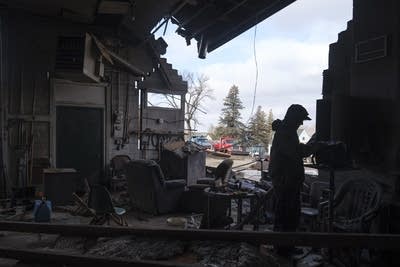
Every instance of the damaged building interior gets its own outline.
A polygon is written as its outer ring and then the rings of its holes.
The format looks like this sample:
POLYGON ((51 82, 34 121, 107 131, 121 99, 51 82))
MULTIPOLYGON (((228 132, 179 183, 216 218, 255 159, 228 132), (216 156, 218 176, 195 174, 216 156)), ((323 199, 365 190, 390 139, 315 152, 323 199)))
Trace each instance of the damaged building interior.
POLYGON ((84 265, 119 266, 400 266, 396 253, 400 248, 400 104, 400 1, 353 0, 353 18, 330 46, 328 68, 323 71, 322 98, 316 101, 316 139, 327 144, 309 167, 318 169, 318 176, 306 177, 302 194, 301 229, 296 232, 272 231, 273 186, 266 171, 262 172, 262 180, 255 182, 237 178, 231 159, 225 159, 215 168, 206 166, 206 150, 184 140, 185 98, 189 85, 164 57, 168 44, 153 34, 172 22, 178 27, 176 32, 187 45, 197 46, 198 57, 204 61, 209 53, 288 6, 296 0, 93 0, 0 0, 0 266, 80 266, 84 265), (273 246, 294 246, 303 248, 299 256, 282 257, 274 254, 273 246), (153 106, 150 99, 159 97, 173 99, 175 107, 153 106))

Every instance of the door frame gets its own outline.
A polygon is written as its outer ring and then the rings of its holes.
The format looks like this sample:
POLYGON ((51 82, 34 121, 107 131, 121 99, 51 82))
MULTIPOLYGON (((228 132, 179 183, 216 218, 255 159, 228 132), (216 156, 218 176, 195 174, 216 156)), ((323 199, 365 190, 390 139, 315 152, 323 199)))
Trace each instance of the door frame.
MULTIPOLYGON (((105 83, 86 83, 74 82, 66 80, 58 79, 52 79, 51 84, 50 92, 52 101, 50 101, 51 118, 50 129, 50 147, 51 145, 50 153, 51 163, 53 167, 56 167, 57 159, 56 157, 57 153, 57 135, 56 131, 57 127, 57 107, 65 107, 96 108, 102 110, 102 122, 103 126, 102 133, 103 131, 102 137, 103 141, 102 148, 102 167, 105 168, 109 160, 108 149, 108 142, 109 124, 109 119, 107 115, 108 105, 109 94, 108 85, 105 83), (61 101, 56 99, 55 91, 58 85, 81 86, 99 87, 99 91, 100 94, 104 93, 104 103, 82 103, 79 100, 79 96, 76 96, 76 100, 72 99, 69 101, 61 101), (104 90, 102 93, 100 90, 104 90)), ((75 97, 72 94, 71 97, 75 97)))

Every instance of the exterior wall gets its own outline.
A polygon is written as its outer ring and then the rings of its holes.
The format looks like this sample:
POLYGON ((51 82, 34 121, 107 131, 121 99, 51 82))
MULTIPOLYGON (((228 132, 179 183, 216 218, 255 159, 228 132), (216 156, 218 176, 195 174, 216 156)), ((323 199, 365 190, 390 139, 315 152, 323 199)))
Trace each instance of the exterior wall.
POLYGON ((6 55, 4 49, 4 33, 5 29, 2 17, 0 15, 0 188, 1 186, 0 197, 5 198, 7 193, 6 190, 6 172, 5 167, 6 167, 4 155, 6 154, 6 143, 7 145, 5 130, 4 132, 5 118, 5 107, 6 101, 4 96, 5 96, 3 88, 5 87, 5 80, 4 78, 5 74, 5 70, 4 66, 5 60, 6 55))
MULTIPOLYGON (((140 121, 140 91, 146 91, 149 86, 144 87, 138 77, 134 77, 119 68, 106 68, 104 83, 95 83, 73 82, 61 79, 55 74, 55 65, 57 41, 57 36, 80 35, 91 30, 80 24, 75 24, 54 19, 32 16, 22 13, 11 12, 0 14, 2 43, 1 64, 0 125, 4 139, 0 139, 2 143, 10 182, 7 187, 24 185, 21 181, 17 181, 18 174, 17 163, 22 156, 24 147, 29 143, 33 135, 34 145, 32 151, 34 159, 44 158, 51 162, 51 166, 56 167, 55 151, 56 137, 56 105, 66 105, 88 107, 99 107, 104 109, 104 166, 116 155, 125 154, 133 158, 140 158, 145 155, 139 149, 138 139, 141 128, 140 121), (119 125, 115 124, 118 113, 122 119, 119 125)), ((150 54, 145 48, 135 48, 125 43, 110 38, 105 40, 108 46, 133 65, 143 70, 156 73, 152 76, 152 82, 160 90, 167 88, 157 73, 154 55, 150 54)), ((181 110, 177 111, 153 110, 146 110, 147 114, 159 118, 161 113, 165 121, 183 121, 184 112, 183 105, 181 110)), ((154 125, 151 120, 142 124, 147 128, 165 133, 173 131, 178 132, 177 127, 183 132, 183 123, 160 125, 154 125)), ((156 158, 157 153, 150 157, 156 158)))
POLYGON ((7 158, 8 174, 12 184, 7 186, 23 185, 23 181, 17 181, 17 162, 19 158, 23 158, 23 151, 26 145, 31 142, 31 134, 34 140, 33 158, 47 158, 52 160, 50 145, 52 141, 50 137, 52 128, 51 122, 50 105, 50 76, 54 67, 54 63, 56 40, 55 38, 56 34, 55 29, 50 28, 43 20, 34 20, 24 19, 22 15, 10 14, 3 16, 6 26, 5 43, 5 47, 7 58, 4 66, 6 70, 5 78, 7 84, 2 88, 7 100, 5 102, 7 129, 7 158))
MULTIPOLYGON (((351 88, 351 70, 350 66, 354 60, 353 22, 349 21, 347 25, 347 29, 339 34, 337 42, 330 45, 329 54, 329 62, 328 69, 323 72, 323 98, 331 107, 328 109, 330 110, 329 119, 330 139, 340 141, 345 141, 346 132, 348 128, 349 118, 348 103, 347 99, 350 94, 351 88)), ((318 121, 318 123, 327 123, 318 121)))
POLYGON ((357 163, 372 168, 378 167, 385 172, 391 173, 399 170, 400 162, 400 142, 397 137, 400 133, 399 93, 399 64, 400 2, 393 0, 385 1, 363 0, 354 0, 353 21, 349 22, 347 30, 339 34, 338 41, 330 46, 329 57, 329 69, 324 71, 323 90, 323 99, 330 103, 330 139, 344 141, 348 146, 353 158, 357 163), (383 56, 371 57, 375 54, 367 54, 367 60, 361 60, 359 49, 360 43, 367 44, 368 49, 377 49, 368 42, 383 35, 387 40, 383 56))
POLYGON ((379 1, 371 0, 354 0, 354 44, 382 36, 387 38, 386 50, 387 50, 386 56, 378 59, 352 64, 352 85, 351 92, 352 96, 361 97, 394 99, 398 97, 399 81, 399 23, 400 3, 396 0, 379 1))
POLYGON ((324 98, 331 98, 332 95, 349 95, 350 91, 351 70, 349 67, 353 59, 354 52, 353 45, 353 22, 349 21, 347 25, 347 29, 343 32, 339 33, 337 42, 330 45, 329 50, 329 62, 328 69, 324 71, 323 78, 323 92, 324 98), (340 54, 340 57, 336 56, 340 54))

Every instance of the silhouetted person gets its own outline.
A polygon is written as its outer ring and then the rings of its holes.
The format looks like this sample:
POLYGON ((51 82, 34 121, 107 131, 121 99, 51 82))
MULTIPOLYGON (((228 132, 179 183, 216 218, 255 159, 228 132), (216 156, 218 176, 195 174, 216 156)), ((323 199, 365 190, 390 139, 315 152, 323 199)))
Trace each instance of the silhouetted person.
MULTIPOLYGON (((276 200, 274 208, 275 212, 274 231, 293 232, 297 230, 299 224, 300 210, 300 192, 304 179, 304 173, 303 158, 310 155, 313 149, 311 145, 300 143, 297 133, 297 129, 302 125, 304 120, 310 120, 308 113, 304 107, 298 104, 294 104, 289 107, 283 120, 275 120, 272 124, 272 128, 275 132, 271 149, 269 167, 269 173, 273 183, 276 200)), ((288 254, 295 251, 293 247, 276 247, 278 254, 288 254)))

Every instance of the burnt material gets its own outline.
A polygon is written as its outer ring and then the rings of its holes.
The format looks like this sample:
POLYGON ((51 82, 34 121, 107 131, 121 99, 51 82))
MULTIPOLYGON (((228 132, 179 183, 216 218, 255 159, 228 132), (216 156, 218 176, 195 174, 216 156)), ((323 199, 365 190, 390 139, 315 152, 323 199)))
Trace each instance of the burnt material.
POLYGON ((157 261, 139 260, 129 260, 118 258, 103 257, 99 256, 75 255, 69 254, 52 251, 40 251, 28 249, 19 249, 1 248, 0 246, 0 256, 6 258, 10 258, 23 260, 27 262, 46 263, 57 264, 56 266, 61 263, 70 265, 75 266, 116 266, 114 267, 124 266, 188 266, 185 264, 181 264, 177 263, 157 261))
POLYGON ((353 233, 349 234, 339 233, 316 233, 294 232, 264 232, 242 231, 206 230, 161 229, 141 228, 100 226, 78 225, 47 224, 41 223, 7 222, 3 221, 0 224, 0 231, 10 231, 36 233, 59 234, 69 236, 115 237, 129 235, 151 237, 162 237, 183 240, 209 240, 232 241, 242 241, 255 244, 288 245, 339 248, 350 247, 377 248, 389 250, 399 250, 400 235, 394 234, 361 234, 353 233))

